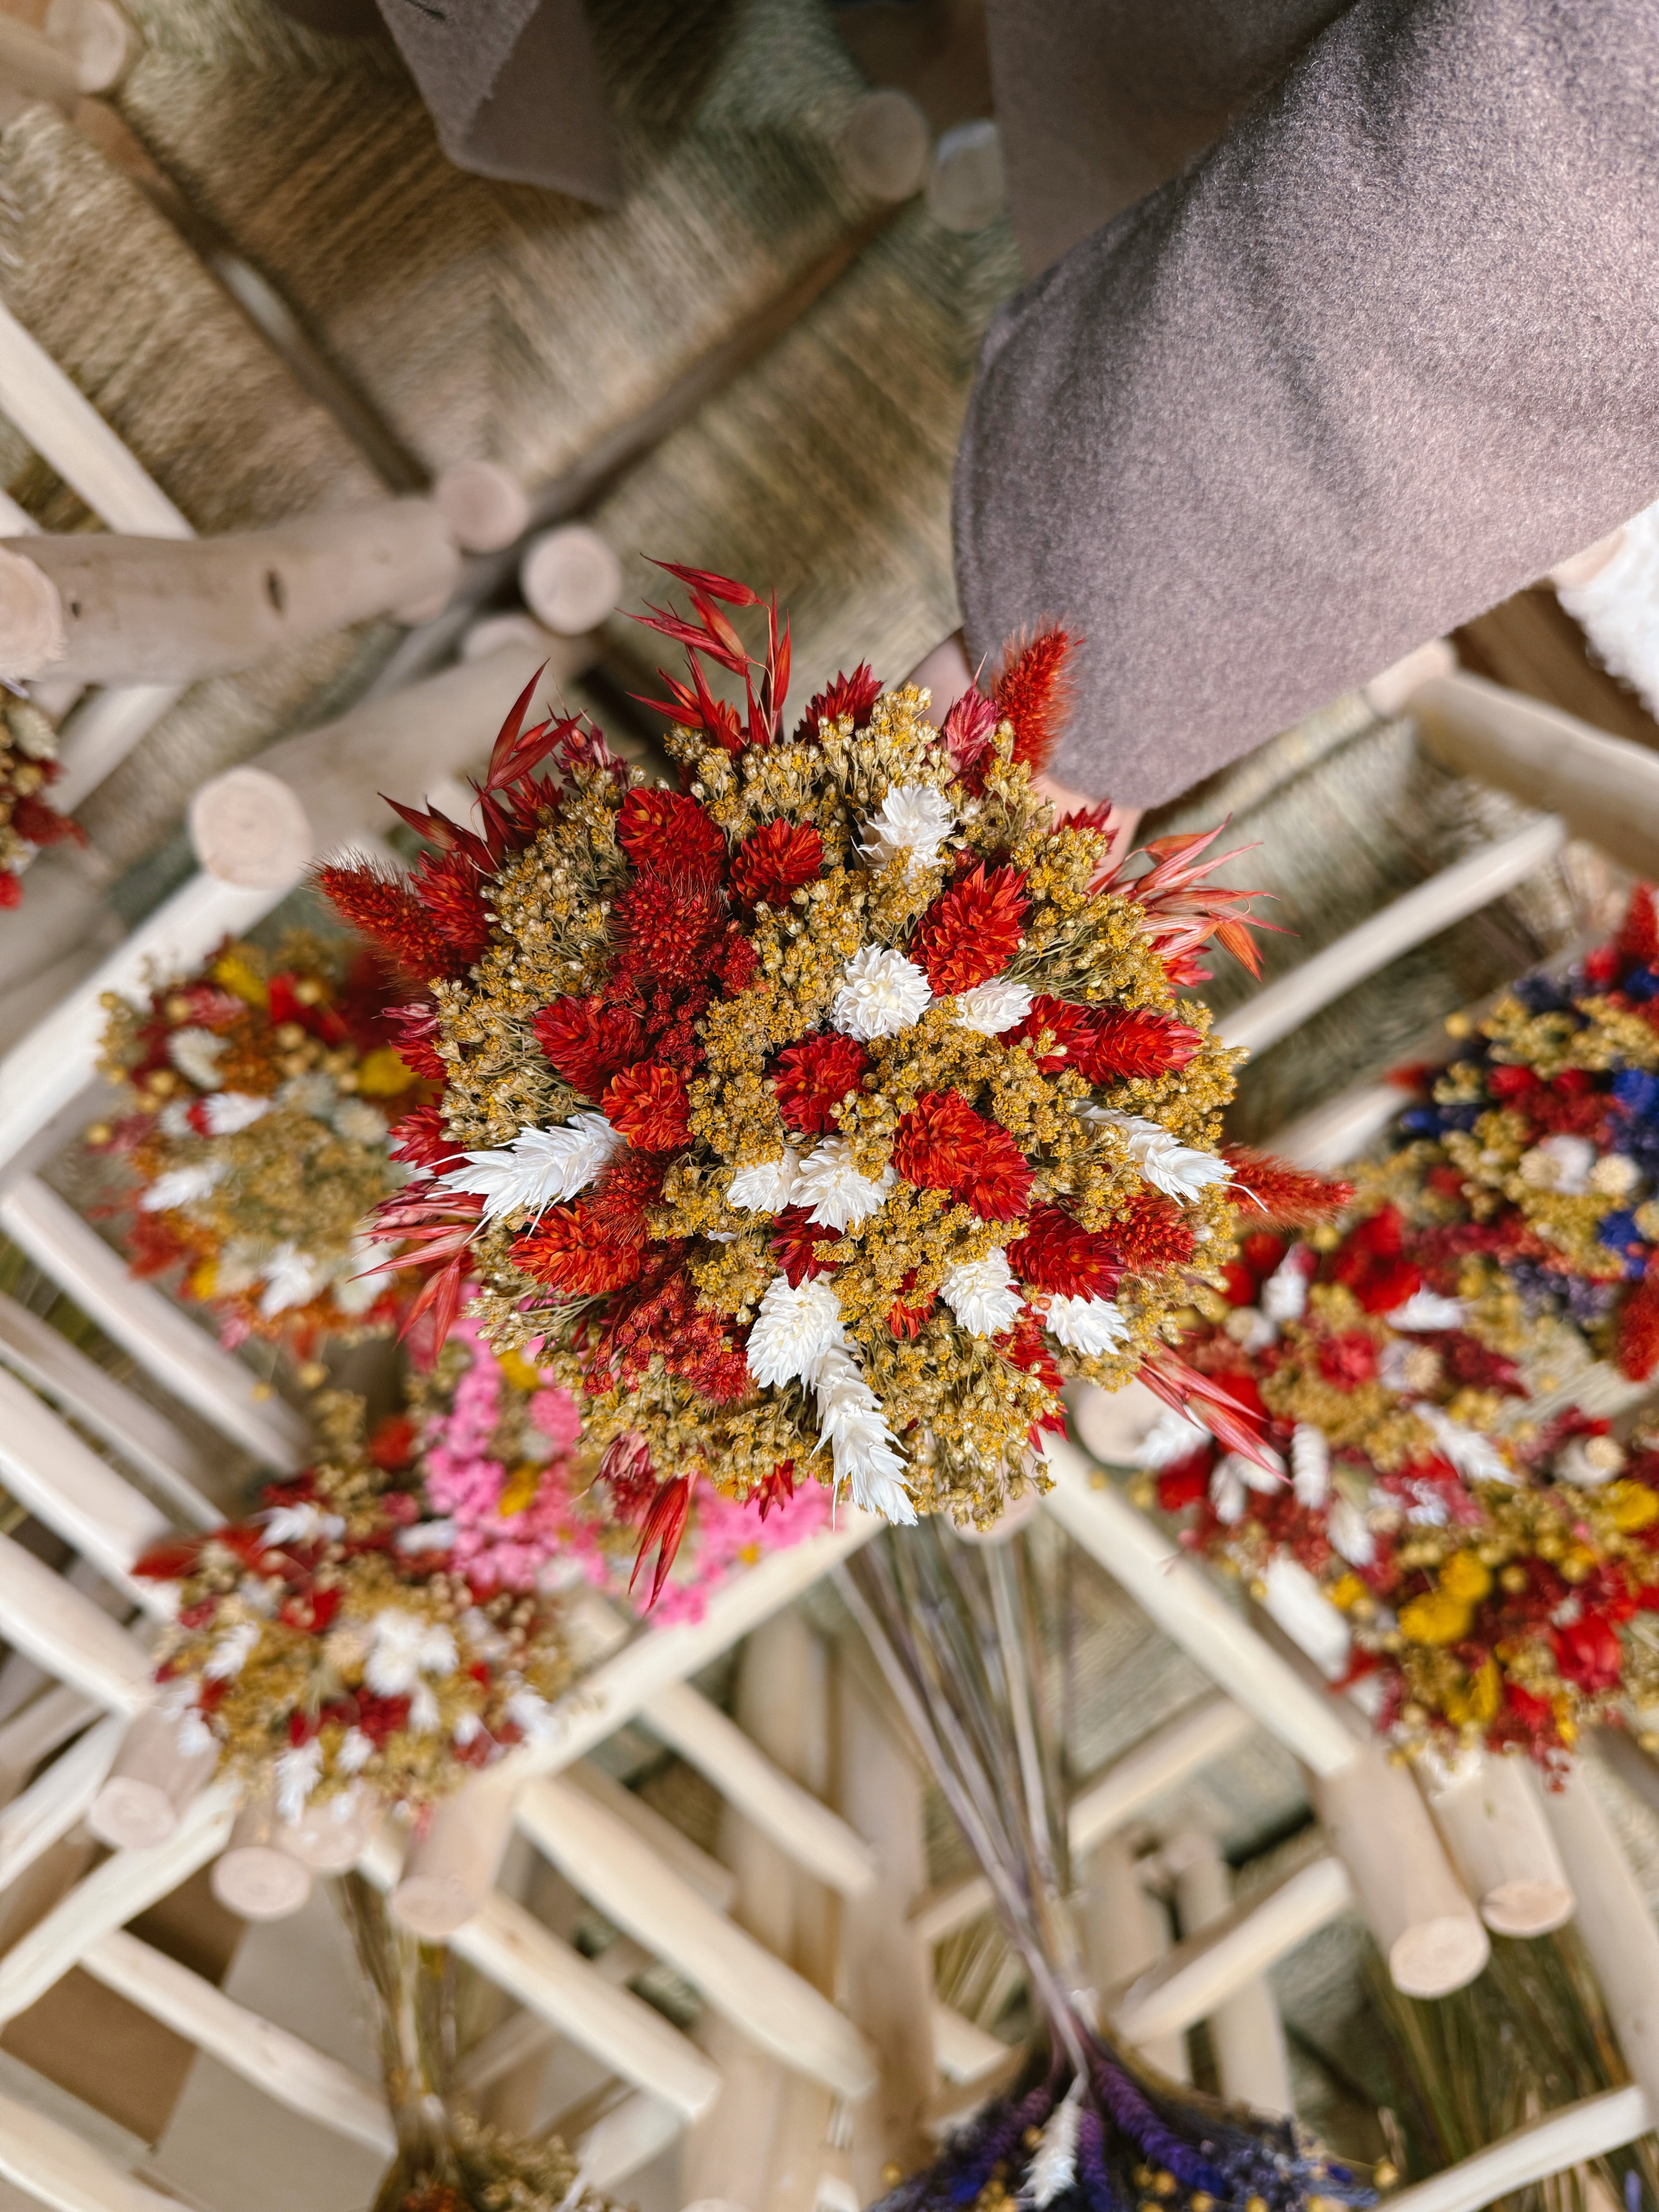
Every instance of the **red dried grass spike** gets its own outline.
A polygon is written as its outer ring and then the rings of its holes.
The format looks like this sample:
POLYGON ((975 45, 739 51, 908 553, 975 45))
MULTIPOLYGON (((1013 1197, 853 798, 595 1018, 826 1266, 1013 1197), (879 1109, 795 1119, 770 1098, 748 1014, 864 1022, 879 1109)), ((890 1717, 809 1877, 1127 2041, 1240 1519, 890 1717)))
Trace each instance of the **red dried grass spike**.
POLYGON ((611 1081, 601 1099, 601 1109, 611 1124, 633 1146, 649 1154, 680 1150, 690 1139, 689 1101, 685 1075, 677 1067, 646 1061, 622 1072, 611 1081))
POLYGON ((351 926, 376 943, 409 974, 424 980, 446 978, 459 971, 454 951, 421 902, 400 879, 368 866, 347 866, 325 865, 315 872, 318 887, 351 926))
POLYGON ((869 1055, 857 1039, 837 1033, 811 1036, 786 1048, 780 1055, 772 1079, 781 1116, 787 1128, 800 1135, 821 1134, 833 1127, 832 1109, 859 1090, 870 1066, 869 1055))
POLYGON ((806 1208, 791 1205, 774 1218, 769 1239, 780 1267, 792 1287, 799 1287, 801 1281, 834 1270, 835 1260, 819 1256, 817 1247, 839 1243, 842 1232, 812 1222, 806 1208))
POLYGON ((1007 1261, 1018 1278, 1036 1290, 1070 1296, 1109 1297, 1117 1289, 1124 1272, 1121 1256, 1109 1236, 1086 1229, 1056 1206, 1045 1203, 1033 1206, 1026 1220, 1023 1236, 1008 1248, 1007 1261))
POLYGON ((851 716, 854 728, 865 727, 883 687, 867 663, 862 663, 850 674, 840 673, 824 690, 812 696, 793 733, 797 744, 818 738, 821 721, 835 724, 843 714, 851 716))
POLYGON ((918 1187, 941 1188, 989 1220, 1015 1220, 1025 1212, 1035 1176, 1009 1133, 980 1115, 955 1091, 924 1093, 899 1124, 892 1158, 896 1172, 918 1187))
POLYGON ((696 1478, 686 1474, 662 1486, 653 1500, 642 1527, 638 1553, 629 1588, 632 1592, 653 1547, 657 1547, 658 1557, 646 1607, 648 1612, 657 1601, 678 1552, 688 1522, 696 1478))
POLYGON ((1355 1188, 1351 1182, 1325 1177, 1240 1144, 1224 1146, 1223 1157, 1234 1170, 1233 1189, 1260 1210, 1261 1224, 1287 1229, 1307 1228, 1335 1219, 1352 1200, 1355 1188))
POLYGON ((1189 1025, 1143 1010, 1133 1012, 1093 1011, 1071 1052, 1072 1061, 1092 1084, 1104 1085, 1121 1080, 1150 1078, 1186 1066, 1202 1042, 1200 1032, 1189 1025))
POLYGON ((629 1224, 611 1221, 599 1205, 587 1200, 549 1208, 535 1228, 514 1240, 510 1249, 514 1263, 536 1280, 573 1297, 605 1295, 636 1282, 643 1271, 646 1238, 642 1222, 632 1234, 629 1224))
POLYGON ((84 846, 87 842, 87 833, 76 820, 57 811, 39 796, 26 793, 13 799, 11 823, 19 835, 33 845, 44 849, 69 840, 84 846))
POLYGON ((674 877, 689 884, 714 885, 724 872, 726 854, 725 833, 695 798, 648 785, 629 791, 618 813, 616 828, 619 843, 635 866, 674 877))
POLYGON ((451 949, 456 963, 469 967, 482 956, 488 945, 492 918, 484 901, 477 870, 471 858, 459 851, 441 854, 422 854, 410 878, 413 890, 434 927, 451 949))
POLYGON ((791 823, 781 818, 762 825, 744 840, 732 862, 731 882, 734 895, 750 907, 763 900, 775 908, 787 902, 793 891, 818 877, 823 860, 823 838, 813 826, 791 823))
POLYGON ((1001 973, 1020 943, 1024 920, 1030 907, 1023 872, 1005 865, 988 872, 982 861, 943 895, 923 915, 914 933, 910 954, 926 971, 935 994, 943 996, 964 991, 1001 973))
POLYGON ((1050 625, 1027 641, 1022 640, 1014 656, 994 683, 993 696, 1000 719, 1010 720, 1014 729, 1013 760, 1038 774, 1046 767, 1068 715, 1071 705, 1070 664, 1075 641, 1059 625, 1050 625))
POLYGON ((1632 1380, 1644 1381, 1651 1376, 1659 1362, 1659 1282, 1644 1279, 1626 1297, 1618 1320, 1618 1363, 1622 1372, 1632 1380))
POLYGON ((1170 1351, 1160 1349, 1143 1362, 1137 1378, 1176 1410, 1190 1411, 1206 1425, 1227 1449, 1239 1452, 1255 1464, 1277 1474, 1263 1452, 1263 1415, 1243 1401, 1238 1393, 1249 1378, 1230 1377, 1226 1382, 1204 1376, 1170 1351))
POLYGON ((1190 1263, 1196 1249, 1195 1237, 1179 1205, 1155 1191, 1142 1191, 1132 1200, 1127 1215, 1113 1223, 1109 1232, 1127 1271, 1146 1273, 1190 1263))
POLYGON ((1635 887, 1617 941, 1617 950, 1626 963, 1652 967, 1659 961, 1659 908, 1653 886, 1644 884, 1635 887))
POLYGON ((599 1000, 570 996, 556 1000, 536 1015, 531 1024, 533 1035, 552 1067, 586 1098, 598 1099, 612 1077, 640 1058, 645 1044, 645 1030, 638 1016, 625 1007, 603 1005, 599 1000))

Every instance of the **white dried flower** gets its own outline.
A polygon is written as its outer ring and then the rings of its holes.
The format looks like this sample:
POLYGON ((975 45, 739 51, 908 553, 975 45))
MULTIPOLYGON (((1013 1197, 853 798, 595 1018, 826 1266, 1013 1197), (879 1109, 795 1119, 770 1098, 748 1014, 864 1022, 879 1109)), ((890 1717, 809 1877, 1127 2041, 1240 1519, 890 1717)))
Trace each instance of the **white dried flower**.
POLYGON ((280 1753, 274 1762, 275 1807, 278 1818, 288 1826, 298 1822, 321 1774, 323 1756, 321 1742, 314 1738, 302 1745, 292 1746, 280 1753))
POLYGON ((1004 1249, 997 1247, 983 1258, 956 1266, 944 1275, 939 1293, 963 1328, 974 1337, 990 1338, 1012 1327, 1024 1306, 1004 1249))
POLYGON ((1625 1452, 1612 1436, 1581 1437, 1573 1437, 1555 1457, 1553 1469, 1557 1478, 1588 1488, 1598 1487, 1621 1474, 1625 1464, 1625 1452))
POLYGON ((395 1269, 376 1264, 384 1248, 359 1234, 353 1237, 347 1256, 337 1270, 331 1289, 331 1302, 341 1313, 355 1316, 367 1311, 395 1279, 395 1269))
POLYGON ((1125 1133, 1128 1152, 1144 1180, 1169 1196, 1185 1202, 1205 1188, 1232 1179, 1232 1168, 1217 1154, 1182 1145, 1167 1130, 1154 1121, 1114 1109, 1091 1106, 1085 1109, 1085 1117, 1101 1125, 1118 1127, 1125 1133))
POLYGON ((1467 1310, 1463 1301, 1419 1288, 1401 1305, 1382 1317, 1395 1330, 1408 1332, 1455 1329, 1462 1327, 1467 1310))
POLYGON ((557 1725, 556 1708, 531 1686, 523 1684, 513 1692, 506 1704, 506 1716, 522 1730, 526 1737, 532 1741, 542 1740, 554 1733, 557 1725))
POLYGON ((1054 2108, 1042 2129, 1025 2177, 1021 2199, 1040 2212, 1072 2190, 1076 2179, 1076 2161, 1081 2112, 1081 2078, 1075 2080, 1064 2100, 1054 2108))
POLYGON ((885 1421, 879 1402, 866 1381, 851 1350, 842 1339, 831 1345, 822 1356, 813 1379, 818 1409, 821 1440, 830 1444, 836 1486, 847 1482, 855 1505, 899 1525, 913 1525, 918 1517, 902 1480, 905 1463, 885 1421))
POLYGON ((879 809, 865 821, 866 836, 858 849, 872 868, 884 867, 901 854, 908 854, 912 867, 929 867, 937 861, 941 846, 957 828, 957 818, 943 794, 932 785, 917 783, 890 786, 879 809))
POLYGON ((842 1327, 840 1306, 830 1285, 823 1279, 804 1279, 793 1287, 781 1273, 775 1277, 762 1297, 745 1347, 750 1376, 763 1388, 794 1380, 811 1381, 825 1352, 838 1340, 842 1327))
POLYGON ((318 1119, 326 1119, 338 1094, 333 1078, 319 1071, 311 1071, 289 1079, 280 1086, 276 1095, 276 1103, 280 1109, 300 1112, 318 1119))
POLYGON ((175 1733, 175 1740, 179 1752, 185 1759, 193 1759, 216 1747, 217 1740, 200 1711, 193 1707, 179 1718, 175 1733))
POLYGON ((1255 1353, 1277 1341, 1279 1332, 1277 1325, 1260 1307, 1236 1307, 1230 1311, 1223 1325, 1228 1337, 1247 1352, 1255 1353))
POLYGON ((550 1129, 524 1128, 506 1147, 466 1153, 466 1164, 436 1179, 436 1188, 483 1196, 483 1218, 489 1221, 526 1211, 538 1217, 550 1204, 575 1196, 597 1178, 623 1140, 602 1114, 580 1109, 567 1123, 550 1129))
POLYGON ((372 1740, 359 1728, 353 1726, 347 1730, 337 1753, 336 1763, 339 1771, 349 1775, 361 1771, 374 1756, 374 1747, 372 1740))
POLYGON ((799 1162, 796 1151, 787 1146, 779 1160, 762 1163, 738 1170, 727 1189, 727 1203, 738 1209, 777 1213, 791 1202, 799 1162))
POLYGON ((397 1549, 406 1555, 447 1550, 453 1545, 456 1534, 456 1522, 451 1518, 435 1518, 416 1522, 399 1530, 395 1540, 397 1549))
POLYGON ((299 1502, 268 1509, 257 1516, 264 1527, 267 1541, 273 1546, 331 1540, 343 1534, 346 1524, 340 1516, 327 1513, 313 1502, 299 1502))
POLYGON ((216 1138, 234 1134, 255 1124, 271 1109, 269 1097, 234 1091, 220 1091, 200 1102, 201 1115, 209 1134, 216 1138))
POLYGON ((167 1054, 174 1068, 199 1090, 210 1091, 218 1089, 222 1081, 217 1063, 228 1048, 229 1040, 200 1026, 186 1026, 173 1031, 167 1039, 167 1054))
POLYGON ((1614 1152, 1604 1154, 1596 1162, 1590 1173, 1589 1186, 1597 1193, 1617 1200, 1625 1200, 1633 1197, 1644 1179, 1641 1169, 1632 1157, 1614 1152))
POLYGON ((1263 1284, 1261 1297, 1261 1307, 1265 1315, 1279 1326, 1301 1319, 1307 1304, 1308 1277, 1300 1261, 1300 1248, 1293 1247, 1263 1284))
POLYGON ((1243 1517, 1249 1492, 1270 1492, 1279 1487, 1284 1479, 1284 1463, 1276 1452, 1263 1447, 1264 1458, 1273 1463, 1272 1470, 1235 1451, 1224 1454, 1214 1467, 1210 1476, 1209 1494, 1218 1520, 1231 1526, 1243 1517))
POLYGON ((1352 1565, 1363 1568, 1373 1563, 1376 1553, 1375 1539, 1363 1512, 1351 1500, 1339 1495, 1333 1503, 1327 1522, 1327 1534, 1334 1549, 1352 1565))
POLYGON ((1056 1294, 1049 1297, 1045 1320, 1048 1329, 1063 1346, 1084 1356, 1099 1355, 1119 1348, 1132 1334, 1129 1323, 1114 1301, 1101 1297, 1056 1294))
POLYGON ((1443 1455, 1466 1480, 1498 1482, 1514 1486, 1518 1479, 1516 1473, 1488 1437, 1453 1419, 1442 1408, 1425 1402, 1414 1403, 1413 1410, 1431 1431, 1443 1455))
POLYGON ((234 1624, 215 1644, 203 1669, 204 1676, 210 1680, 229 1680, 240 1674, 258 1641, 263 1630, 258 1620, 234 1624))
POLYGON ((343 1139, 372 1147, 386 1143, 390 1127, 383 1114, 367 1101, 349 1095, 340 1101, 329 1118, 334 1132, 343 1139))
POLYGON ((1297 1422, 1293 1430, 1291 1442, 1290 1458, 1294 1493, 1298 1504, 1315 1509, 1323 1503, 1329 1487, 1329 1449, 1328 1439, 1321 1430, 1309 1422, 1297 1422))
POLYGON ((1212 1441, 1212 1432, 1192 1408, 1164 1407, 1149 1427, 1137 1450, 1137 1463, 1143 1468, 1156 1469, 1178 1463, 1212 1441))
POLYGON ((1547 1137, 1521 1158, 1519 1172, 1525 1182, 1568 1195, 1581 1195, 1589 1188, 1590 1175, 1596 1160, 1595 1148, 1588 1138, 1568 1133, 1559 1133, 1547 1137))
POLYGON ((139 1211, 154 1212, 182 1208, 210 1194, 229 1173, 229 1162, 222 1157, 210 1156, 197 1163, 168 1170, 155 1180, 138 1200, 139 1211))
POLYGON ((866 946, 849 959, 843 971, 843 981, 831 1004, 830 1020, 836 1030, 865 1041, 895 1035, 914 1025, 932 1000, 931 987, 923 970, 897 950, 866 946))
POLYGON ((369 1626, 370 1644, 363 1676, 370 1690, 381 1698, 411 1695, 424 1674, 441 1679, 453 1672, 458 1662, 457 1648, 450 1629, 397 1607, 386 1607, 374 1615, 369 1626))
POLYGON ((995 978, 955 994, 957 1024, 979 1035, 999 1035, 1018 1026, 1030 1012, 1035 996, 1027 986, 1002 978, 995 978))
POLYGON ((823 1138, 799 1164, 793 1191, 793 1202, 807 1206, 811 1224, 842 1231, 857 1227, 879 1209, 896 1178, 890 1166, 878 1182, 863 1175, 855 1164, 848 1140, 838 1134, 823 1138))
POLYGON ((326 1280, 326 1270, 319 1261, 288 1240, 266 1255, 261 1270, 265 1285, 259 1300, 260 1313, 268 1319, 308 1303, 317 1296, 326 1280))

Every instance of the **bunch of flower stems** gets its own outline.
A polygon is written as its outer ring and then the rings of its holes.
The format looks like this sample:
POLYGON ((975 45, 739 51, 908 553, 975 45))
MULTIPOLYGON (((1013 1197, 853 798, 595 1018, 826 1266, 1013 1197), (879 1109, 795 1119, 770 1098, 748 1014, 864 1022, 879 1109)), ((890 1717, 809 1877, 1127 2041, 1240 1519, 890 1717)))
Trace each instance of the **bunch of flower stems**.
POLYGON ((846 1567, 842 1584, 881 1667, 991 1885, 1009 1935, 1023 1961, 1041 2028, 1038 2051, 1014 2090, 980 2110, 927 2170, 901 2183, 883 2202, 882 2212, 930 2212, 972 2205, 985 2212, 1011 2202, 1070 2212, 1298 2212, 1313 2198, 1364 2205, 1371 2194, 1291 2120, 1250 2115, 1168 2082, 1117 2049, 1098 2024, 1066 1902, 1070 1882, 1055 1762, 1043 1736, 1030 1669, 1036 1646, 1012 1547, 965 1544, 932 1520, 901 1539, 880 1538, 846 1567))

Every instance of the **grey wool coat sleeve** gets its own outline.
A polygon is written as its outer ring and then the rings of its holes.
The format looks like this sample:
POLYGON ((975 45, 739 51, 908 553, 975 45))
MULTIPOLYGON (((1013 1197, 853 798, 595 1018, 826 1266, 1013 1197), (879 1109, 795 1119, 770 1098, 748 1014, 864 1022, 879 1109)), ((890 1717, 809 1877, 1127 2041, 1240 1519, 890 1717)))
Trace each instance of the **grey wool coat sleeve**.
POLYGON ((954 514, 957 577, 972 659, 1048 617, 1083 636, 1075 709, 1053 768, 1064 782, 1139 806, 1160 802, 1419 644, 1498 601, 1625 520, 1659 494, 1659 6, 1655 0, 1356 0, 1198 163, 1073 246, 1004 308, 988 334, 958 456, 954 514))

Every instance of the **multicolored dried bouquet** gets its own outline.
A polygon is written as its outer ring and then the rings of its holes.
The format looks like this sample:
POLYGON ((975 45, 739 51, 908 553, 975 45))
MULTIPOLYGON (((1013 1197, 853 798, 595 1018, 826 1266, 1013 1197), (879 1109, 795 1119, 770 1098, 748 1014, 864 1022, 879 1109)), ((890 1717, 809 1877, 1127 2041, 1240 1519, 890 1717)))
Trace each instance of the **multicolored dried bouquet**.
POLYGON ((183 1748, 218 1747, 220 1765, 258 1795, 271 1792, 279 1818, 295 1822, 309 1805, 362 1785, 383 1802, 417 1811, 542 1728, 571 1673, 556 1597, 495 1573, 493 1561, 464 1558, 421 1492, 408 1421, 387 1420, 365 1444, 359 1401, 332 1393, 316 1401, 325 1449, 313 1467, 268 1491, 252 1520, 159 1546, 137 1563, 139 1575, 179 1585, 176 1621, 161 1650, 163 1708, 177 1714, 183 1748))
POLYGON ((122 1087, 127 1109, 93 1137, 138 1178, 128 1246, 136 1272, 149 1275, 179 1268, 185 1294, 212 1307, 228 1345, 253 1334, 279 1341, 303 1360, 326 1334, 353 1336, 394 1327, 407 1298, 366 1231, 366 1218, 400 1185, 405 1174, 388 1152, 392 1127, 428 1093, 396 1046, 383 965, 339 940, 295 931, 270 956, 253 945, 227 942, 197 975, 158 985, 143 1007, 110 994, 100 1070, 122 1087))
POLYGON ((56 732, 47 718, 27 702, 12 698, 0 710, 0 910, 17 908, 23 896, 22 872, 37 850, 71 840, 85 844, 85 833, 76 821, 55 811, 46 796, 58 773, 56 732))
POLYGON ((1115 1385, 1139 1372, 1177 1399, 1188 1382, 1169 1346, 1194 1270, 1212 1272, 1231 1251, 1231 1165, 1217 1147, 1233 1071, 1201 1006, 1178 998, 1208 939, 1251 961, 1244 893, 1209 884, 1210 837, 1163 840, 1138 878, 1109 859, 1106 808, 1058 823, 1034 786, 1056 722, 1067 641, 1052 631, 1019 652, 989 695, 970 691, 935 730, 915 688, 884 692, 866 667, 839 679, 787 727, 788 629, 744 586, 678 568, 696 611, 651 624, 689 649, 690 680, 669 684, 679 793, 647 786, 574 719, 525 729, 528 690, 503 729, 479 792, 480 831, 404 809, 432 848, 404 883, 360 867, 322 871, 336 905, 425 985, 403 1048, 442 1092, 403 1121, 394 1149, 416 1175, 380 1212, 380 1231, 429 1271, 419 1300, 446 1328, 475 1278, 471 1312, 498 1352, 529 1352, 572 1393, 608 1480, 629 1486, 664 1566, 702 1485, 742 1503, 786 1499, 811 1474, 896 1521, 938 1507, 984 1522, 1027 1480, 1031 1442, 1063 1422, 1060 1389, 1068 1374, 1115 1385), (725 609, 764 617, 764 653, 751 659, 725 609), (716 698, 705 668, 737 687, 740 706, 716 698))
POLYGON ((1589 1723, 1630 1718, 1645 1732, 1659 1718, 1659 1427, 1607 1417, 1659 1359, 1659 920, 1646 889, 1637 892, 1623 933, 1560 981, 1535 975, 1507 994, 1401 1122, 1408 1142, 1381 1167, 1358 1171, 1359 1200, 1347 1224, 1293 1246, 1261 1233, 1247 1237, 1192 1361, 1264 1421, 1276 1468, 1262 1469, 1182 1416, 1161 1417, 1143 1447, 1162 1505, 1187 1517, 1186 1541, 1257 1576, 1286 1556, 1314 1573, 1353 1627, 1356 1668, 1381 1677, 1380 1722, 1408 1744, 1455 1732, 1559 1760, 1589 1723))

